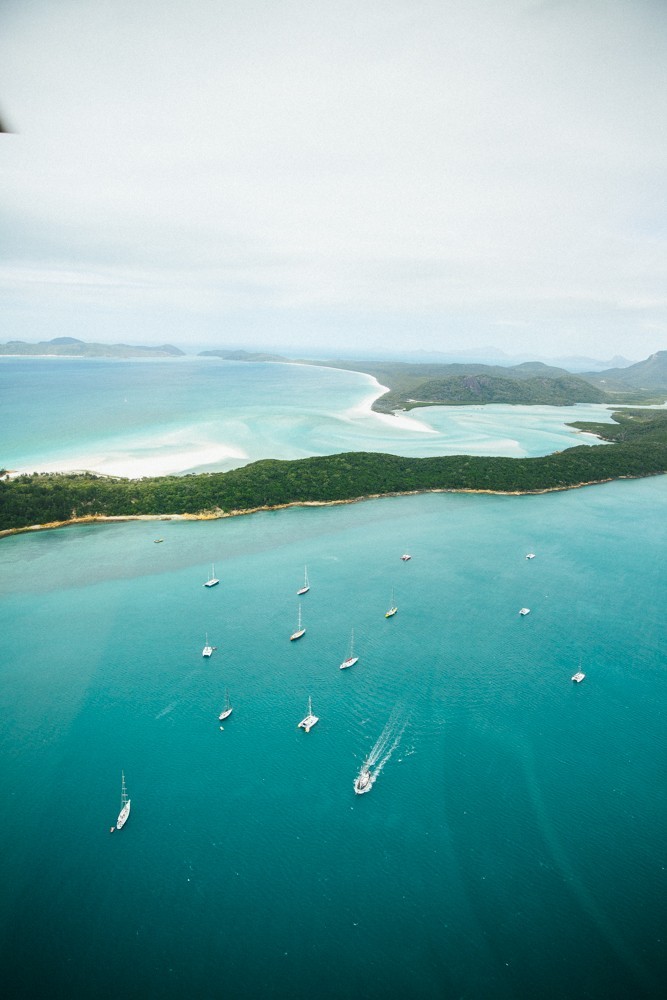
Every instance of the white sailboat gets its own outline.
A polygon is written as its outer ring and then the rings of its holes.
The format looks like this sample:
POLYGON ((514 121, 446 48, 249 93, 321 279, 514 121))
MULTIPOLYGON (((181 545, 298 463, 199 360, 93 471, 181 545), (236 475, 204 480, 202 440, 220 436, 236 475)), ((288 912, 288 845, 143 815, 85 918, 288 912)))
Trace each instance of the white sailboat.
POLYGON ((124 772, 122 772, 121 803, 121 808, 116 823, 116 829, 120 830, 128 819, 130 814, 131 802, 127 794, 124 772))
POLYGON ((407 552, 401 555, 401 560, 405 562, 409 561, 411 559, 411 555, 407 552))
POLYGON ((299 602, 298 611, 298 621, 297 628, 290 636, 290 642, 301 638, 305 634, 306 628, 302 626, 301 613, 301 605, 299 602))
POLYGON ((298 596, 302 595, 308 592, 310 588, 309 580, 308 578, 307 567, 305 567, 304 572, 304 583, 302 587, 296 592, 298 596))
POLYGON ((385 612, 385 618, 393 617, 397 612, 398 609, 394 602, 394 591, 392 587, 391 601, 389 609, 385 612))
POLYGON ((213 651, 216 648, 209 644, 208 635, 206 632, 205 644, 202 651, 202 656, 208 658, 211 656, 213 651))
POLYGON ((315 725, 320 719, 312 713, 312 701, 310 696, 308 702, 308 711, 306 717, 298 724, 298 728, 302 728, 308 733, 314 724, 315 725))
POLYGON ((352 628, 351 634, 350 649, 348 658, 343 661, 340 665, 340 670, 345 669, 351 667, 358 662, 359 657, 354 655, 354 631, 352 628))
POLYGON ((219 584, 219 579, 215 577, 215 570, 213 562, 211 568, 211 577, 202 585, 209 588, 213 587, 219 584))
POLYGON ((219 716, 219 720, 221 721, 229 717, 233 711, 233 707, 230 702, 228 689, 226 689, 225 698, 225 703, 222 711, 219 716))
POLYGON ((580 659, 578 671, 571 677, 571 680, 576 683, 581 683, 585 677, 585 673, 582 672, 581 667, 581 659, 580 659))

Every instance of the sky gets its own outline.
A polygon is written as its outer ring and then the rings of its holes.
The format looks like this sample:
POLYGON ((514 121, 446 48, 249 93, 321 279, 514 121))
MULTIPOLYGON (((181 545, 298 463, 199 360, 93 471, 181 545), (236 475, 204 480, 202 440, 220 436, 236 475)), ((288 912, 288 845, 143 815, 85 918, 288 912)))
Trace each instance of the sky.
POLYGON ((658 0, 154 0, 0 0, 0 119, 12 132, 0 135, 0 340, 40 341, 67 335, 98 342, 173 343, 189 352, 207 347, 392 354, 413 351, 467 352, 494 347, 510 355, 625 357, 635 361, 667 346, 667 128, 667 2, 658 0))

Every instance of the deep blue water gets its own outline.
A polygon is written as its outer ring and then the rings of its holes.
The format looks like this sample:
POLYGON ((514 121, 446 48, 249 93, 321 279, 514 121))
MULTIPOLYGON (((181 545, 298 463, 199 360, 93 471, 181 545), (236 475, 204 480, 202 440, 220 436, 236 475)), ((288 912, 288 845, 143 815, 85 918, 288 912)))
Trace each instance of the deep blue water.
POLYGON ((193 523, 177 522, 85 526, 8 538, 0 541, 2 759, 0 928, 4 980, 14 997, 66 997, 459 998, 617 998, 662 996, 665 979, 666 694, 665 580, 667 476, 531 497, 438 494, 193 523), (391 717, 405 723, 404 733, 368 795, 354 796, 352 780, 391 717), (121 768, 126 774, 133 812, 123 831, 108 834, 119 808, 121 768), (290 644, 305 564, 312 585, 302 604, 306 636, 290 644), (297 729, 310 694, 320 722, 308 735, 297 729), (360 661, 349 671, 339 671, 353 627, 360 661), (221 732, 217 719, 227 686, 235 709, 221 732), (214 561, 221 584, 210 591, 201 587, 214 561), (218 648, 209 662, 200 656, 206 632, 218 648), (587 679, 577 686, 569 679, 581 663, 587 679), (399 612, 385 620, 392 587, 399 612))

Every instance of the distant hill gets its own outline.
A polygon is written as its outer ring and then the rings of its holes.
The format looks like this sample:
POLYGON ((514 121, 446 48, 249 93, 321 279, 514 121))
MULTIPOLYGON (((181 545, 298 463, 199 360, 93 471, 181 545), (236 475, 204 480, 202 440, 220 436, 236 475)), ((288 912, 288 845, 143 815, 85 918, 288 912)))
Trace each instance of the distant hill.
POLYGON ((88 343, 72 337, 59 337, 48 341, 32 344, 21 341, 10 341, 5 344, 0 344, 0 356, 46 356, 130 358, 137 357, 175 357, 184 356, 184 352, 171 345, 149 346, 138 346, 122 344, 108 344, 88 343))
POLYGON ((386 412, 428 405, 461 405, 497 403, 532 405, 573 405, 579 403, 655 402, 655 393, 650 397, 635 389, 631 400, 625 392, 619 394, 593 382, 587 377, 535 361, 512 366, 472 364, 417 364, 394 362, 364 364, 336 359, 325 363, 335 367, 366 371, 390 390, 373 403, 374 410, 386 412))
POLYGON ((217 357, 224 360, 235 361, 262 362, 289 362, 288 358, 278 355, 274 355, 266 353, 254 353, 243 350, 210 350, 199 352, 199 356, 208 357, 217 357))
POLYGON ((651 355, 646 359, 628 367, 618 368, 611 368, 605 371, 581 373, 588 381, 608 391, 614 390, 619 391, 628 390, 667 391, 667 351, 660 351, 651 355))

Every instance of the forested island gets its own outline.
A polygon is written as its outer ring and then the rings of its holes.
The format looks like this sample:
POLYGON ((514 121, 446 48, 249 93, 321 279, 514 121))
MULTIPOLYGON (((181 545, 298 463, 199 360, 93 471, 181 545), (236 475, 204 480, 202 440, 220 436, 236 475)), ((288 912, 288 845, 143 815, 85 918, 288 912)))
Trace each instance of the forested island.
POLYGON ((105 358, 116 359, 184 357, 184 352, 173 345, 145 346, 138 345, 89 343, 72 337, 61 337, 37 343, 29 343, 22 341, 11 341, 0 345, 0 356, 21 357, 59 357, 82 358, 105 358))
POLYGON ((342 503, 372 497, 430 491, 474 491, 513 494, 561 490, 622 478, 638 478, 667 472, 667 411, 624 409, 613 413, 614 424, 575 422, 572 427, 595 434, 610 444, 604 447, 578 446, 543 457, 517 459, 502 457, 448 456, 429 458, 407 458, 375 453, 348 453, 290 461, 264 460, 226 472, 129 480, 85 474, 37 474, 0 478, 0 532, 10 533, 36 526, 52 526, 73 521, 112 517, 167 516, 220 517, 295 504, 342 503))

